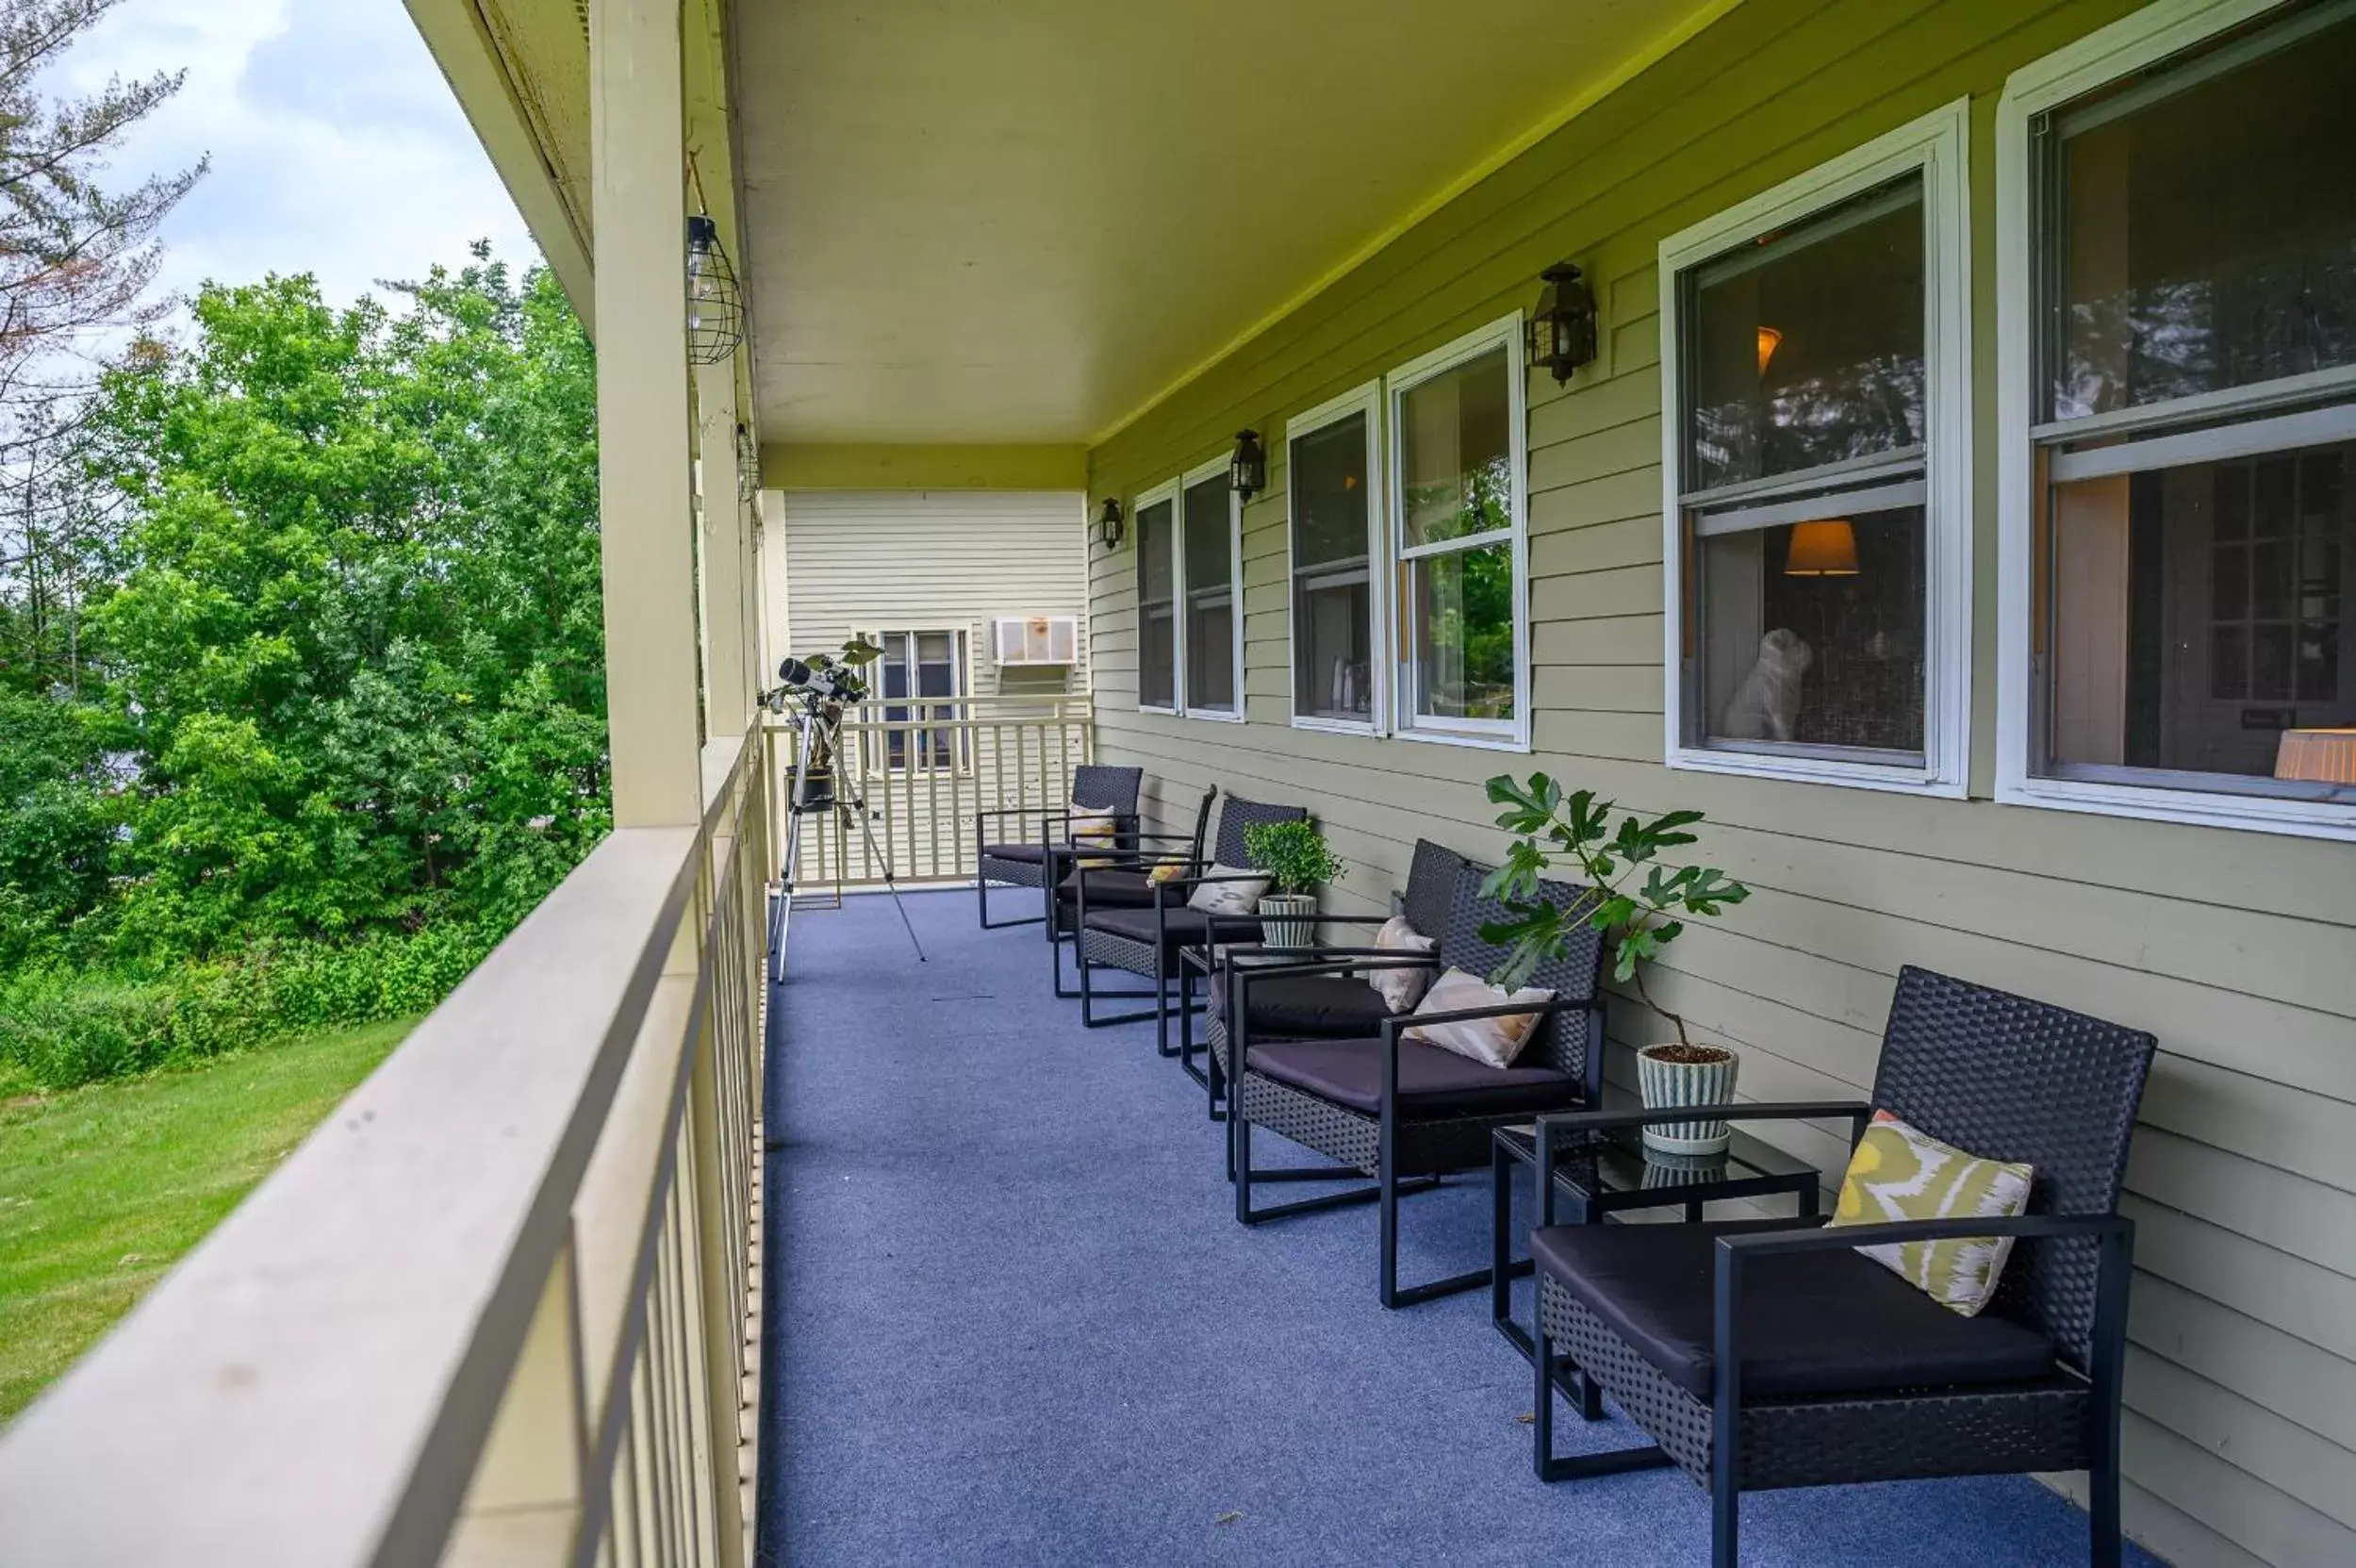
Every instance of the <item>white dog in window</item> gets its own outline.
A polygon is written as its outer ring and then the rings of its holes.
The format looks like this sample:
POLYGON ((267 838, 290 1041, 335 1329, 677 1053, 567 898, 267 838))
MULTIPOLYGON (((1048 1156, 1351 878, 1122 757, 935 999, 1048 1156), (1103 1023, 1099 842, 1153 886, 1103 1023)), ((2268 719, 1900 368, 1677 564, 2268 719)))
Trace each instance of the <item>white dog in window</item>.
POLYGON ((1812 649, 1803 638, 1788 629, 1777 628, 1762 637, 1759 657, 1725 707, 1718 734, 1732 739, 1791 741, 1802 701, 1802 678, 1812 663, 1812 649))

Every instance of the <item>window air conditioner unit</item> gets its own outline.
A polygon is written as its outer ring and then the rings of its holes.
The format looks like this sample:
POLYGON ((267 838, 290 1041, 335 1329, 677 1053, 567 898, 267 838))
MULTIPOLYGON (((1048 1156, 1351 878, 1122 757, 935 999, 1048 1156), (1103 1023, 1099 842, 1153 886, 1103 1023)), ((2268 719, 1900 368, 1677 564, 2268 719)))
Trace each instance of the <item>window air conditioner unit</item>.
POLYGON ((994 619, 996 661, 1000 667, 1069 666, 1077 661, 1077 617, 1068 616, 1044 616, 1040 617, 1003 617, 994 619))

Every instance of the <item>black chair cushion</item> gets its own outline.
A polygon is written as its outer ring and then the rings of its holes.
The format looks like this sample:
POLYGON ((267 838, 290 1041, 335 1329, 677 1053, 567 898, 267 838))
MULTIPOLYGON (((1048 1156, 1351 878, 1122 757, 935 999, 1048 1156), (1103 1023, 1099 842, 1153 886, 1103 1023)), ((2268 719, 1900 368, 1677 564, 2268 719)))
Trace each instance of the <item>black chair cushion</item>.
POLYGON ((1045 845, 1034 843, 1009 843, 985 845, 980 851, 983 857, 1005 861, 1030 864, 1042 864, 1046 854, 1045 845))
MULTIPOLYGON (((1155 894, 1147 873, 1112 868, 1097 868, 1087 871, 1089 879, 1088 895, 1092 918, 1100 904, 1108 909, 1151 909, 1155 894)), ((1057 887, 1058 900, 1064 903, 1076 903, 1079 894, 1079 878, 1082 872, 1077 868, 1064 876, 1057 887)))
MULTIPOLYGON (((1569 1075, 1543 1067, 1495 1068, 1419 1041, 1399 1042, 1399 1103, 1402 1110, 1417 1115, 1534 1113, 1566 1108, 1579 1101, 1582 1084, 1569 1075)), ((1267 1077, 1369 1114, 1380 1113, 1383 1048, 1378 1037, 1335 1040, 1303 1040, 1252 1045, 1248 1065, 1267 1077)))
MULTIPOLYGON (((2053 1346, 2041 1333, 1989 1312, 1969 1319, 1951 1312, 1886 1268, 1849 1248, 1756 1259, 1744 1267, 1741 1329, 1743 1397, 1803 1397, 1916 1388, 2001 1384, 2036 1379, 2054 1370, 2053 1346)), ((1539 1270, 1567 1290, 1656 1367, 1698 1399, 1713 1395, 1715 1237, 1733 1227, 1689 1224, 1555 1226, 1534 1232, 1532 1246, 1539 1270)))
MULTIPOLYGON (((1310 1037, 1363 1037, 1390 1014, 1378 992, 1362 979, 1339 975, 1307 975, 1253 979, 1247 989, 1251 1012, 1248 1026, 1254 1039, 1310 1037)), ((1210 1008, 1223 1018, 1227 1007, 1227 974, 1223 970, 1211 977, 1210 1008)))
MULTIPOLYGON (((1087 923, 1088 929, 1112 934, 1150 947, 1156 939, 1156 914, 1148 892, 1143 908, 1122 907, 1096 909, 1097 886, 1092 881, 1089 895, 1091 904, 1087 923)), ((1162 933, 1164 945, 1169 949, 1202 945, 1212 939, 1211 916, 1180 904, 1162 910, 1162 933)), ((1256 942, 1260 939, 1260 923, 1255 916, 1222 916, 1216 919, 1216 936, 1221 941, 1256 942)))

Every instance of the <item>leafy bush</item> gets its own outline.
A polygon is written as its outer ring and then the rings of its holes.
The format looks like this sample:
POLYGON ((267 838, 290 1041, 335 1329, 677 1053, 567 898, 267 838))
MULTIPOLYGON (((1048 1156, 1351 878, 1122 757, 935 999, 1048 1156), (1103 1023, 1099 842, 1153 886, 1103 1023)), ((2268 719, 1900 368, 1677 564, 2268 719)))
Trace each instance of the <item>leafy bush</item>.
POLYGON ((265 1045, 292 1032, 415 1015, 437 1005, 488 951, 496 937, 482 927, 453 925, 430 928, 407 938, 381 937, 339 948, 306 943, 258 951, 237 963, 184 964, 143 975, 106 976, 61 966, 24 971, 0 983, 0 1062, 37 1087, 55 1090, 184 1065, 265 1045))
POLYGON ((1311 895, 1344 874, 1344 862, 1326 845, 1318 827, 1307 819, 1297 819, 1278 822, 1251 824, 1244 829, 1246 853, 1254 867, 1268 872, 1273 892, 1285 895, 1311 895))

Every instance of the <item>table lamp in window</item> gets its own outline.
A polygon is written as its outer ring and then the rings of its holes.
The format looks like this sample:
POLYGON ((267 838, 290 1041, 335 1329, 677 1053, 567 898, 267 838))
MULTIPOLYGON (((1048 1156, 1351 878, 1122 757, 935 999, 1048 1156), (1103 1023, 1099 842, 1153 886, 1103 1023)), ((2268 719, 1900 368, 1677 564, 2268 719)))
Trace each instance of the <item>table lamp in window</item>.
POLYGON ((1856 576, 1859 569, 1855 537, 1852 522, 1846 519, 1804 521, 1793 525, 1784 569, 1787 576, 1816 577, 1856 576))
POLYGON ((2274 772, 2277 779, 2356 785, 2356 727, 2291 729, 2282 732, 2274 772))

